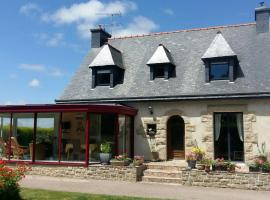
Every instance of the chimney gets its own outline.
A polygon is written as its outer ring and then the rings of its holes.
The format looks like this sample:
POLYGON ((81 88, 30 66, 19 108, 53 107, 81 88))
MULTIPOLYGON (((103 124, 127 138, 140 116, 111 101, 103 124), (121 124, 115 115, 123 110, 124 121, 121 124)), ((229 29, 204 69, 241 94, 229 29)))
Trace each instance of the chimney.
POLYGON ((256 29, 257 33, 264 33, 269 32, 269 18, 270 8, 264 5, 264 2, 261 2, 259 6, 260 7, 255 8, 255 13, 256 29))
POLYGON ((106 30, 104 29, 100 26, 98 28, 92 29, 90 30, 92 35, 91 38, 91 48, 98 48, 104 45, 108 40, 111 36, 108 32, 104 31, 106 30))

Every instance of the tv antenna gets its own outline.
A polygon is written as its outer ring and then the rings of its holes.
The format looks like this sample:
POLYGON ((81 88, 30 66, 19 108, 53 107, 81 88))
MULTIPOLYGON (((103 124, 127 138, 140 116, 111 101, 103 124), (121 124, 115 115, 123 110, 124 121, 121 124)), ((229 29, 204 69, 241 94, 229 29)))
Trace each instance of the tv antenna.
POLYGON ((113 33, 113 29, 117 27, 120 27, 121 25, 121 24, 116 22, 115 19, 115 17, 121 17, 122 15, 120 11, 119 12, 111 13, 96 13, 96 15, 109 16, 110 18, 110 23, 108 24, 98 24, 98 26, 104 29, 107 27, 111 28, 110 29, 111 34, 113 33))

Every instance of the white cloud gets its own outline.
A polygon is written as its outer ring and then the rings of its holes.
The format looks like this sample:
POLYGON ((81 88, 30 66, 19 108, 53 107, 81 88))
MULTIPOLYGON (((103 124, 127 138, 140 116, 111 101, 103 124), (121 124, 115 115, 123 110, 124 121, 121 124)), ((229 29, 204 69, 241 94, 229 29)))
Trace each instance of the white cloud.
POLYGON ((164 9, 163 12, 168 15, 172 15, 170 16, 174 15, 174 11, 172 9, 168 8, 166 9, 164 9))
MULTIPOLYGON (((41 64, 21 64, 19 67, 20 69, 25 70, 32 71, 40 73, 51 76, 58 77, 62 76, 66 73, 60 69, 59 68, 47 67, 45 65, 41 64)), ((11 73, 10 78, 14 79, 18 77, 16 76, 15 76, 12 74, 11 73)))
POLYGON ((63 33, 56 33, 49 35, 51 34, 43 33, 36 33, 38 34, 34 34, 34 37, 39 41, 37 42, 43 43, 47 46, 51 47, 55 47, 60 46, 65 44, 64 40, 63 42, 64 37, 63 33))
POLYGON ((35 78, 31 80, 28 85, 31 87, 38 87, 40 85, 40 81, 37 79, 35 78))
POLYGON ((19 67, 20 69, 32 71, 36 71, 41 72, 45 71, 45 69, 46 69, 44 65, 38 64, 21 64, 19 67))
POLYGON ((63 7, 59 9, 52 13, 44 13, 41 20, 48 22, 53 22, 56 24, 76 24, 79 35, 83 38, 87 38, 90 36, 89 29, 94 26, 102 19, 111 17, 105 13, 117 13, 119 12, 124 15, 129 11, 134 10, 137 8, 136 4, 132 2, 127 0, 119 1, 113 1, 108 3, 104 3, 99 0, 89 0, 88 2, 78 3, 73 4, 69 7, 63 7))
POLYGON ((42 12, 41 8, 36 4, 32 3, 28 3, 20 7, 19 13, 20 12, 22 14, 26 15, 30 15, 31 13, 38 12, 38 13, 42 12))
POLYGON ((115 36, 124 36, 138 34, 145 34, 153 31, 157 29, 158 27, 158 25, 156 23, 149 19, 145 17, 141 16, 138 16, 133 19, 133 20, 127 27, 120 30, 115 31, 115 36))
POLYGON ((64 72, 59 69, 55 68, 51 70, 50 75, 53 76, 57 77, 65 75, 64 74, 64 72))

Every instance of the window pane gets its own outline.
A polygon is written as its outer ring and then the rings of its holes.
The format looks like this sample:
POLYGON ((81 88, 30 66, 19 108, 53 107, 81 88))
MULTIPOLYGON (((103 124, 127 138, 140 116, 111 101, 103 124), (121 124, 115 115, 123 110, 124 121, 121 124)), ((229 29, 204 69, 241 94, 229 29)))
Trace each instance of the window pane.
POLYGON ((63 113, 62 120, 62 131, 61 158, 62 161, 84 161, 85 159, 85 131, 86 117, 86 113, 63 113))
POLYGON ((108 142, 111 144, 113 156, 115 155, 114 152, 116 151, 115 142, 115 120, 116 116, 113 114, 92 114, 91 112, 90 116, 90 120, 89 139, 89 161, 92 162, 99 162, 100 160, 99 156, 100 150, 100 144, 104 142, 108 142))
POLYGON ((10 123, 11 117, 10 119, 10 114, 0 114, 0 159, 7 160, 9 157, 9 141, 10 127, 10 123))
POLYGON ((12 159, 26 160, 30 160, 31 159, 30 154, 30 148, 32 144, 33 140, 34 126, 34 114, 32 113, 22 113, 20 114, 14 114, 13 117, 13 133, 11 139, 11 147, 12 159))
POLYGON ((154 69, 154 78, 164 78, 164 67, 162 66, 155 66, 154 69))
POLYGON ((125 142, 126 144, 125 138, 126 132, 125 128, 126 130, 125 121, 125 116, 123 115, 119 115, 118 121, 119 125, 118 143, 118 151, 119 155, 124 154, 126 154, 126 149, 125 142))
POLYGON ((109 85, 110 83, 110 73, 104 73, 100 74, 97 74, 97 85, 109 85))
POLYGON ((210 69, 210 79, 213 80, 224 80, 229 79, 229 67, 228 63, 212 63, 210 69))
MULTIPOLYGON (((50 161, 54 161, 58 160, 57 151, 58 153, 58 140, 59 120, 59 114, 57 113, 39 113, 37 116, 37 124, 36 137, 35 156, 35 160, 39 161, 42 160, 50 161)), ((30 148, 30 155, 32 152, 32 148, 30 148)))

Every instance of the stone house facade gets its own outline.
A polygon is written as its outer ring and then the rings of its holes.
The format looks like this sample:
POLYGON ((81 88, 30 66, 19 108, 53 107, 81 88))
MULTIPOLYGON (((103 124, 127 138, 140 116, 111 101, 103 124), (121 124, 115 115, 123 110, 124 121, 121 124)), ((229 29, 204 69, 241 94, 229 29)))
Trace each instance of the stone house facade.
POLYGON ((153 153, 158 154, 159 160, 185 159, 185 155, 195 144, 205 150, 207 156, 213 158, 223 157, 234 161, 249 162, 259 151, 270 152, 270 87, 270 63, 269 50, 270 52, 269 13, 270 9, 265 4, 255 9, 255 23, 244 24, 175 31, 127 37, 111 38, 111 35, 101 28, 91 30, 92 34, 91 50, 60 98, 55 101, 60 104, 73 103, 79 104, 88 103, 109 104, 113 103, 126 105, 138 109, 134 127, 134 155, 144 155, 147 160, 153 159, 153 153))

